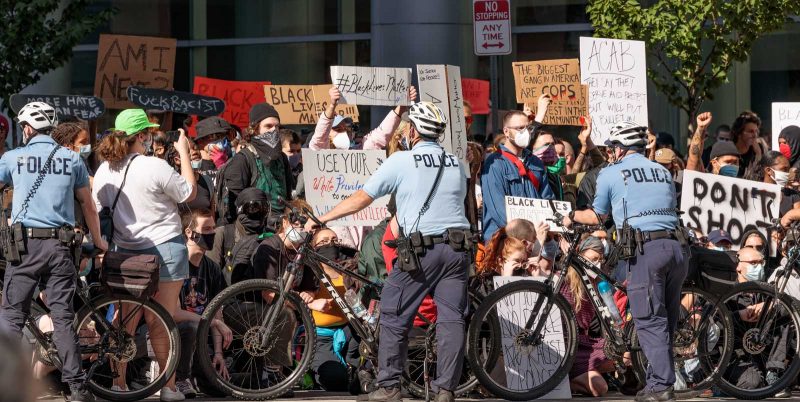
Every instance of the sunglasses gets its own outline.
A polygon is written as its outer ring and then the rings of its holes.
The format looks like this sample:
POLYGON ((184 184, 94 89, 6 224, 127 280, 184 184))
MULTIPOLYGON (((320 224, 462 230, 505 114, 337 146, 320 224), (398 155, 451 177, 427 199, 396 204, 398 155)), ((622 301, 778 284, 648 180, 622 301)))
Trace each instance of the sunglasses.
POLYGON ((267 214, 270 209, 269 203, 265 201, 250 201, 241 206, 238 211, 239 214, 254 215, 260 215, 267 214))

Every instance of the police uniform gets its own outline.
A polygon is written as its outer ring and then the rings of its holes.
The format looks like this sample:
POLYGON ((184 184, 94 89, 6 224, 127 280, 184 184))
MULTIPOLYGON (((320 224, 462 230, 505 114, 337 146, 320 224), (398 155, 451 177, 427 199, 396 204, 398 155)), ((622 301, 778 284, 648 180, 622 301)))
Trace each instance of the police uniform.
POLYGON ((21 256, 21 262, 7 265, 4 279, 3 300, 0 316, 0 322, 16 335, 20 336, 38 284, 43 284, 54 327, 53 339, 60 359, 63 363, 62 380, 71 385, 80 383, 84 379, 78 347, 77 335, 73 328, 74 314, 72 302, 76 287, 76 270, 70 248, 59 240, 59 229, 75 226, 74 208, 75 200, 75 190, 89 185, 88 171, 77 153, 63 147, 56 151, 40 185, 28 202, 27 209, 23 209, 24 202, 52 151, 57 144, 50 136, 41 134, 32 138, 27 146, 6 152, 0 159, 0 181, 14 186, 12 213, 12 224, 22 223, 26 234, 27 253, 21 256))
POLYGON ((642 232, 642 254, 637 248, 633 257, 620 263, 628 270, 627 292, 630 303, 630 311, 633 318, 641 346, 650 364, 647 369, 647 383, 644 392, 661 392, 673 385, 675 381, 672 346, 672 335, 676 328, 680 305, 681 288, 687 273, 688 263, 684 251, 675 234, 680 224, 675 210, 676 204, 675 190, 670 172, 660 164, 650 161, 639 153, 625 156, 619 163, 612 164, 602 170, 597 179, 597 189, 592 210, 601 215, 612 214, 619 232, 627 216, 629 226, 642 232))
POLYGON ((408 334, 419 306, 426 295, 431 293, 437 306, 437 339, 446 340, 438 343, 437 377, 432 383, 433 392, 443 390, 453 391, 458 384, 462 368, 465 337, 465 325, 464 318, 467 306, 468 257, 466 252, 458 251, 447 242, 448 230, 468 230, 469 226, 465 213, 464 200, 466 193, 466 172, 456 156, 446 152, 443 158, 443 149, 434 141, 420 141, 410 151, 393 153, 367 182, 363 189, 373 200, 394 192, 396 198, 398 223, 406 235, 416 232, 428 237, 434 244, 427 246, 420 258, 420 269, 406 273, 395 265, 383 287, 380 308, 379 370, 376 383, 382 388, 399 387, 400 376, 404 368, 408 346, 408 334), (440 181, 426 213, 419 217, 420 211, 435 181, 439 167, 443 162, 444 166, 440 181))

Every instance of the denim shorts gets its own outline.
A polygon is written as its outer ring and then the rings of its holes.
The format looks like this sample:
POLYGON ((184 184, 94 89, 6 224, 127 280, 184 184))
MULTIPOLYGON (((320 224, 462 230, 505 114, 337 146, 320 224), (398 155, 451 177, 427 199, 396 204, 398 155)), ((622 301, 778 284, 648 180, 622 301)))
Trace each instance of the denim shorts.
POLYGON ((188 278, 189 268, 188 252, 183 235, 179 235, 165 242, 149 248, 138 250, 130 250, 114 245, 114 250, 116 251, 137 254, 145 254, 158 255, 161 262, 159 279, 167 282, 183 280, 188 278))

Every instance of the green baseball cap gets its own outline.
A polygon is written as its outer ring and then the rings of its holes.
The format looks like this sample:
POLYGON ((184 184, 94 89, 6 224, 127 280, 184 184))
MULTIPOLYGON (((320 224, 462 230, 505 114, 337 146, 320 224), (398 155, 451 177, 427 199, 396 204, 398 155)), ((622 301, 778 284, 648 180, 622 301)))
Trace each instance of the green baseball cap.
POLYGON ((141 109, 125 109, 116 118, 115 123, 115 127, 110 130, 112 130, 125 132, 127 136, 135 134, 147 128, 155 127, 159 127, 159 124, 151 123, 145 111, 141 109))

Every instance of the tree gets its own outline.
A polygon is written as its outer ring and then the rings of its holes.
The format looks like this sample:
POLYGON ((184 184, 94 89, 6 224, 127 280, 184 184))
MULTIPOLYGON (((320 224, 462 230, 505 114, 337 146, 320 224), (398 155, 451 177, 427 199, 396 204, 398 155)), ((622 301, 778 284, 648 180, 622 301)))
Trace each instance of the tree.
POLYGON ((766 33, 782 28, 787 19, 787 15, 800 13, 800 0, 657 0, 648 7, 643 7, 638 0, 590 0, 586 10, 598 37, 644 40, 651 61, 656 60, 648 70, 648 75, 658 90, 664 94, 672 104, 684 110, 689 117, 690 125, 694 122, 703 102, 713 99, 713 91, 728 81, 728 72, 733 63, 745 61, 755 41, 766 33))

